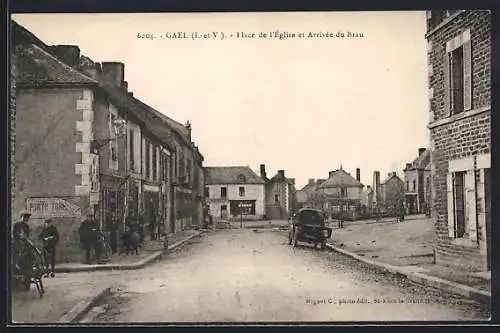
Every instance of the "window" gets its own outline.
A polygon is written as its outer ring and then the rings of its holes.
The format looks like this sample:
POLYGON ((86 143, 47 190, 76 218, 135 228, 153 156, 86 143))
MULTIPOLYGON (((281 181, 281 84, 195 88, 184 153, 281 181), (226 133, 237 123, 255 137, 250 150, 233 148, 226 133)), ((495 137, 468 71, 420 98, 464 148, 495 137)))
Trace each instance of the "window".
POLYGON ((220 196, 223 198, 227 197, 227 188, 225 187, 221 187, 220 192, 220 196))
POLYGON ((162 178, 164 181, 168 180, 168 157, 166 154, 162 154, 162 169, 161 167, 162 173, 162 178))
POLYGON ((209 196, 209 187, 204 187, 204 196, 205 198, 209 198, 210 194, 209 196))
POLYGON ((111 108, 109 111, 109 128, 110 132, 109 137, 114 140, 109 142, 109 168, 115 170, 119 169, 118 168, 117 161, 118 163, 117 152, 117 146, 115 128, 115 123, 117 118, 116 114, 111 111, 111 108))
POLYGON ((417 190, 416 187, 416 180, 413 180, 413 191, 415 192, 417 190))
POLYGON ((346 195, 346 191, 347 193, 346 188, 341 188, 341 197, 345 197, 346 195))
POLYGON ((452 113, 455 114, 462 112, 464 109, 464 93, 463 62, 463 47, 460 47, 449 53, 450 79, 450 93, 451 101, 450 99, 452 113))
POLYGON ((134 132, 135 131, 131 130, 129 132, 129 158, 130 170, 134 171, 135 170, 134 161, 135 156, 134 149, 134 132))
POLYGON ((408 192, 409 190, 409 181, 406 182, 406 188, 408 192))
POLYGON ((454 205, 455 227, 455 238, 462 238, 465 233, 465 189, 465 176, 466 172, 455 172, 453 175, 453 189, 454 205))
POLYGON ((239 196, 241 197, 245 196, 245 187, 241 186, 239 188, 239 196))
POLYGON ((447 42, 446 47, 447 52, 445 61, 446 91, 447 97, 446 102, 451 115, 457 114, 471 109, 472 105, 472 92, 471 71, 472 69, 470 31, 468 29, 467 31, 447 42))
POLYGON ((278 194, 275 194, 275 202, 279 202, 279 198, 278 194))
POLYGON ((145 143, 145 175, 148 180, 150 177, 150 144, 148 140, 146 140, 145 143))
POLYGON ((186 180, 185 180, 187 184, 191 184, 191 177, 192 169, 191 160, 189 159, 187 160, 186 173, 186 180))
POLYGON ((158 165, 157 156, 157 147, 153 145, 152 146, 152 167, 153 171, 152 174, 153 180, 157 180, 158 178, 158 174, 157 169, 158 165))

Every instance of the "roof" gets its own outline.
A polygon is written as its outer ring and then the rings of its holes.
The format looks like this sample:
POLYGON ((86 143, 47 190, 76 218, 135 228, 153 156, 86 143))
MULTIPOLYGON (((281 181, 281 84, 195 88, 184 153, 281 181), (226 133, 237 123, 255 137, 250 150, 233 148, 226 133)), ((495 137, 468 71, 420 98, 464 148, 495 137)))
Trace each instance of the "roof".
POLYGON ((328 188, 351 187, 362 187, 364 186, 361 182, 357 180, 344 170, 342 169, 338 169, 333 171, 329 178, 324 182, 317 187, 320 189, 328 188))
POLYGON ((417 169, 422 170, 426 168, 430 162, 430 151, 431 150, 427 149, 423 152, 412 161, 410 169, 406 168, 404 169, 406 170, 412 170, 417 169))
MULTIPOLYGON (((50 51, 50 46, 45 44, 25 28, 13 21, 14 35, 17 39, 16 53, 18 73, 16 79, 18 85, 30 85, 35 86, 47 84, 52 85, 93 85, 104 90, 117 107, 132 115, 145 125, 148 130, 168 147, 172 149, 170 143, 174 140, 172 131, 167 130, 167 126, 179 135, 186 145, 194 150, 202 161, 203 156, 191 141, 189 130, 183 125, 166 116, 132 96, 122 89, 106 82, 102 73, 97 80, 66 64, 50 51)), ((93 64, 92 60, 82 55, 80 59, 93 64)))
POLYGON ((260 177, 252 170, 248 167, 242 166, 228 166, 226 167, 205 167, 205 184, 209 185, 222 184, 265 184, 265 181, 260 177))
POLYGON ((307 191, 305 192, 314 191, 316 188, 316 182, 310 182, 312 183, 308 183, 301 189, 298 191, 307 191))
POLYGON ((403 182, 400 177, 394 174, 392 174, 386 178, 382 183, 381 181, 381 185, 385 184, 391 180, 395 178, 401 182, 403 182))
POLYGON ((283 181, 290 184, 295 184, 295 179, 293 178, 288 178, 284 177, 284 178, 278 173, 275 175, 270 179, 268 181, 272 182, 276 182, 283 181))
POLYGON ((98 82, 66 64, 38 46, 33 44, 24 44, 16 47, 16 53, 18 73, 16 78, 17 84, 34 85, 46 84, 87 85, 97 85, 98 82))

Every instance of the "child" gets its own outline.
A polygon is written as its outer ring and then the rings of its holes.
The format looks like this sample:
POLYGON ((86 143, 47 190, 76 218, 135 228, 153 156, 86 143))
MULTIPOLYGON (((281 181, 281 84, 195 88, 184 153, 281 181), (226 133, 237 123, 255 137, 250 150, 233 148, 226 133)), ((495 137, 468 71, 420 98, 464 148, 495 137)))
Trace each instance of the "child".
POLYGON ((44 251, 43 252, 45 262, 47 271, 46 277, 48 277, 48 272, 50 271, 50 277, 55 277, 55 267, 56 247, 59 240, 59 234, 57 228, 52 223, 52 219, 47 219, 44 224, 44 229, 40 232, 39 238, 42 242, 44 251), (50 270, 49 269, 49 263, 50 265, 50 270))

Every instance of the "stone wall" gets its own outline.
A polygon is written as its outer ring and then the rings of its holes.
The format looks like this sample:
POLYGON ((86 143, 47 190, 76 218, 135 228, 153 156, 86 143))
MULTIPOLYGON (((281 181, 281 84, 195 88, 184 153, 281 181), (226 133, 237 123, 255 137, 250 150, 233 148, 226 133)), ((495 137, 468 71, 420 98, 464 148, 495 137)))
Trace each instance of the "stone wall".
MULTIPOLYGON (((491 83, 490 78, 491 36, 491 14, 487 11, 466 11, 453 18, 450 22, 428 36, 429 46, 428 52, 431 117, 430 128, 432 152, 432 164, 433 202, 436 236, 436 262, 472 270, 481 268, 484 260, 480 252, 480 246, 467 246, 455 244, 448 234, 447 204, 447 185, 448 161, 477 155, 490 153, 491 145, 491 118, 490 113, 491 83), (444 78, 444 61, 446 54, 446 43, 467 29, 470 29, 472 58, 472 109, 452 116, 447 108, 444 78)), ((478 240, 481 236, 478 227, 478 240)))

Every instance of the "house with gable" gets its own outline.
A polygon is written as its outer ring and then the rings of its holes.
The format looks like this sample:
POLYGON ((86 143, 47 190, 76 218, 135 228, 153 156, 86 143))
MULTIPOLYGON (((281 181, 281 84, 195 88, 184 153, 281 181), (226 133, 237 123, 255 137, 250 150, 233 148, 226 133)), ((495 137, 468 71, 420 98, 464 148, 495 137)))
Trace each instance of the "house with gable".
POLYGON ((209 214, 216 220, 252 220, 263 219, 265 216, 265 202, 266 182, 247 166, 227 166, 223 167, 205 167, 205 199, 208 206, 209 214))
POLYGON ((340 215, 346 218, 356 219, 360 212, 360 209, 362 197, 362 190, 364 186, 360 181, 360 170, 356 169, 356 178, 353 177, 341 167, 339 169, 329 172, 329 177, 317 187, 317 193, 321 196, 323 201, 324 201, 323 208, 329 215, 335 217, 340 215))
POLYGON ((405 191, 404 183, 398 175, 394 172, 390 172, 386 178, 380 183, 382 205, 381 209, 387 213, 395 215, 400 207, 401 203, 404 203, 405 191))
POLYGON ((407 163, 405 169, 403 170, 404 174, 405 190, 405 202, 407 210, 407 214, 422 214, 427 213, 430 206, 431 183, 430 180, 430 150, 423 148, 419 148, 418 155, 411 163, 407 163))

